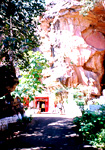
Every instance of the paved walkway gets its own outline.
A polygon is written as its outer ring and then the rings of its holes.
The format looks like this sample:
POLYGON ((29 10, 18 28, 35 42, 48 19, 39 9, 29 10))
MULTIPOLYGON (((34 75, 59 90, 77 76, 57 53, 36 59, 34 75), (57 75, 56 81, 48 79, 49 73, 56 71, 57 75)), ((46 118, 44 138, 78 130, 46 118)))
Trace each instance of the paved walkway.
POLYGON ((75 127, 73 124, 73 119, 71 119, 67 117, 64 115, 60 115, 52 114, 54 115, 48 114, 39 114, 35 116, 34 117, 32 121, 25 130, 25 131, 16 137, 10 140, 5 141, 4 143, 0 145, 0 150, 95 150, 95 149, 87 145, 83 145, 82 141, 79 137, 75 132, 75 127))

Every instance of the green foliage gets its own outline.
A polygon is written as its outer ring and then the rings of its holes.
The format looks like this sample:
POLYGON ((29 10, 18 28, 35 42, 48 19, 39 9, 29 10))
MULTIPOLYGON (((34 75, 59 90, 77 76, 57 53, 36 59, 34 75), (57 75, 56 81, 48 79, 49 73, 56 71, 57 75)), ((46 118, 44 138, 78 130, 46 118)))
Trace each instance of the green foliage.
POLYGON ((4 56, 5 58, 5 63, 10 61, 14 61, 15 64, 20 64, 22 68, 28 65, 29 61, 28 51, 39 46, 40 44, 40 38, 37 31, 37 27, 39 23, 37 17, 43 14, 41 13, 45 11, 44 6, 44 0, 4 0, 0 0, 0 38, 1 36, 0 45, 0 56, 1 60, 4 56))
MULTIPOLYGON (((80 85, 75 88, 71 88, 70 90, 70 94, 71 92, 73 94, 73 98, 79 107, 80 106, 84 106, 86 98, 86 97, 81 89, 81 86, 80 85)), ((84 90, 85 90, 85 89, 84 88, 84 90)))
POLYGON ((42 77, 42 70, 46 68, 47 67, 48 67, 47 61, 44 57, 40 52, 29 52, 29 66, 27 66, 27 67, 24 71, 24 73, 22 70, 21 74, 22 76, 19 81, 20 82, 18 86, 17 86, 15 91, 11 94, 16 97, 17 96, 21 97, 22 103, 23 101, 24 97, 28 97, 31 102, 34 98, 36 93, 36 91, 40 93, 42 92, 44 84, 42 84, 40 80, 42 77))
POLYGON ((80 11, 80 15, 81 14, 85 16, 88 15, 88 12, 94 9, 95 5, 99 2, 105 1, 103 0, 81 0, 83 6, 82 7, 80 11))
POLYGON ((96 134, 96 139, 95 137, 94 141, 90 141, 90 145, 91 144, 97 147, 98 148, 100 148, 105 149, 105 129, 101 129, 101 132, 100 132, 96 134))
POLYGON ((80 134, 81 135, 82 135, 84 141, 97 147, 104 148, 105 148, 105 143, 104 145, 105 141, 105 115, 104 110, 105 112, 105 106, 102 106, 100 110, 100 114, 97 113, 97 114, 94 112, 89 111, 85 111, 83 115, 81 116, 83 117, 78 117, 74 118, 74 124, 78 125, 77 126, 78 131, 80 134))
POLYGON ((23 117, 21 118, 23 119, 18 119, 17 121, 18 123, 22 123, 26 124, 31 122, 32 121, 32 117, 31 116, 29 117, 25 116, 23 117))

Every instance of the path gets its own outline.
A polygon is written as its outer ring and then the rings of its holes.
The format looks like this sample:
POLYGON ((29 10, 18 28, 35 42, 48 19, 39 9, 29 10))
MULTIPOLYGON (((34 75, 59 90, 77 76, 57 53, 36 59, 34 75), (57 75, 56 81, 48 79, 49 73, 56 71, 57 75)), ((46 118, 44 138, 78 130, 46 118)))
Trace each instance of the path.
POLYGON ((11 140, 6 141, 6 142, 1 145, 0 150, 96 150, 93 148, 84 146, 82 143, 82 141, 75 133, 73 122, 72 123, 73 119, 67 118, 64 116, 54 116, 42 114, 33 118, 32 122, 29 124, 25 132, 23 133, 11 140))

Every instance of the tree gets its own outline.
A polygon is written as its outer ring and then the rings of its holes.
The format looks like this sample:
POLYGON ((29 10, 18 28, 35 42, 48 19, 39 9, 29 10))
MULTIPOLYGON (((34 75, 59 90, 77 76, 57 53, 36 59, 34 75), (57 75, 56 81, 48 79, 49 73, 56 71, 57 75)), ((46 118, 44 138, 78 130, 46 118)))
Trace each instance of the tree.
POLYGON ((44 88, 43 89, 44 85, 45 84, 42 84, 40 80, 42 79, 42 70, 46 68, 47 67, 48 67, 47 61, 44 57, 40 52, 30 52, 32 51, 28 52, 29 54, 29 64, 26 68, 26 71, 23 72, 22 70, 21 74, 20 83, 16 88, 16 90, 11 94, 15 97, 17 96, 21 98, 21 102, 24 102, 24 98, 28 98, 30 102, 31 101, 34 100, 35 94, 36 96, 36 91, 40 93, 41 93, 44 88))
POLYGON ((25 67, 29 64, 29 56, 28 51, 33 49, 34 48, 39 46, 40 44, 40 38, 37 31, 37 26, 39 23, 37 19, 37 16, 40 16, 45 11, 44 6, 44 0, 0 0, 0 58, 3 62, 3 57, 5 57, 5 63, 12 62, 14 62, 14 64, 19 64, 19 65, 21 69, 25 67))

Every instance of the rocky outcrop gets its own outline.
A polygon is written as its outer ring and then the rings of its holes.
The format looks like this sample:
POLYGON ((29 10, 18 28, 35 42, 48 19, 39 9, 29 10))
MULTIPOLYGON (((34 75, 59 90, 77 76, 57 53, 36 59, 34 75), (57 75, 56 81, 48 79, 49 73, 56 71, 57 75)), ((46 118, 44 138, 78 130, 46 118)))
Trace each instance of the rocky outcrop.
POLYGON ((82 36, 86 42, 90 45, 94 47, 98 50, 105 50, 105 9, 104 4, 103 6, 100 2, 99 4, 97 4, 95 8, 87 14, 89 15, 85 17, 87 18, 86 19, 90 21, 90 23, 88 27, 81 32, 82 34, 82 36))
POLYGON ((80 2, 81 1, 73 1, 63 0, 58 3, 51 3, 47 6, 47 10, 42 18, 40 18, 41 25, 40 26, 40 31, 42 39, 42 43, 43 43, 40 48, 43 53, 48 60, 51 67, 51 69, 53 69, 52 74, 55 74, 56 78, 64 85, 68 87, 72 86, 76 86, 79 84, 87 85, 87 86, 91 84, 92 86, 98 88, 93 93, 99 96, 100 95, 105 83, 104 78, 104 70, 105 66, 104 62, 105 38, 105 6, 100 3, 98 3, 94 9, 88 13, 88 15, 84 17, 84 16, 79 14, 79 11, 82 6, 80 2), (53 45, 55 57, 51 57, 51 45, 53 45), (53 67, 52 66, 53 63, 53 67))
POLYGON ((97 77, 97 81, 95 78, 95 82, 97 82, 95 84, 98 88, 99 91, 103 91, 101 90, 105 88, 105 78, 104 80, 105 72, 105 51, 100 51, 102 52, 96 51, 98 52, 94 52, 96 53, 94 54, 89 58, 87 62, 85 62, 83 68, 90 71, 95 73, 97 77))
POLYGON ((104 34, 98 31, 96 31, 91 27, 87 28, 89 29, 85 29, 83 32, 82 30, 82 34, 81 32, 82 36, 86 42, 88 44, 94 47, 98 50, 102 50, 100 51, 105 50, 105 38, 104 34))

